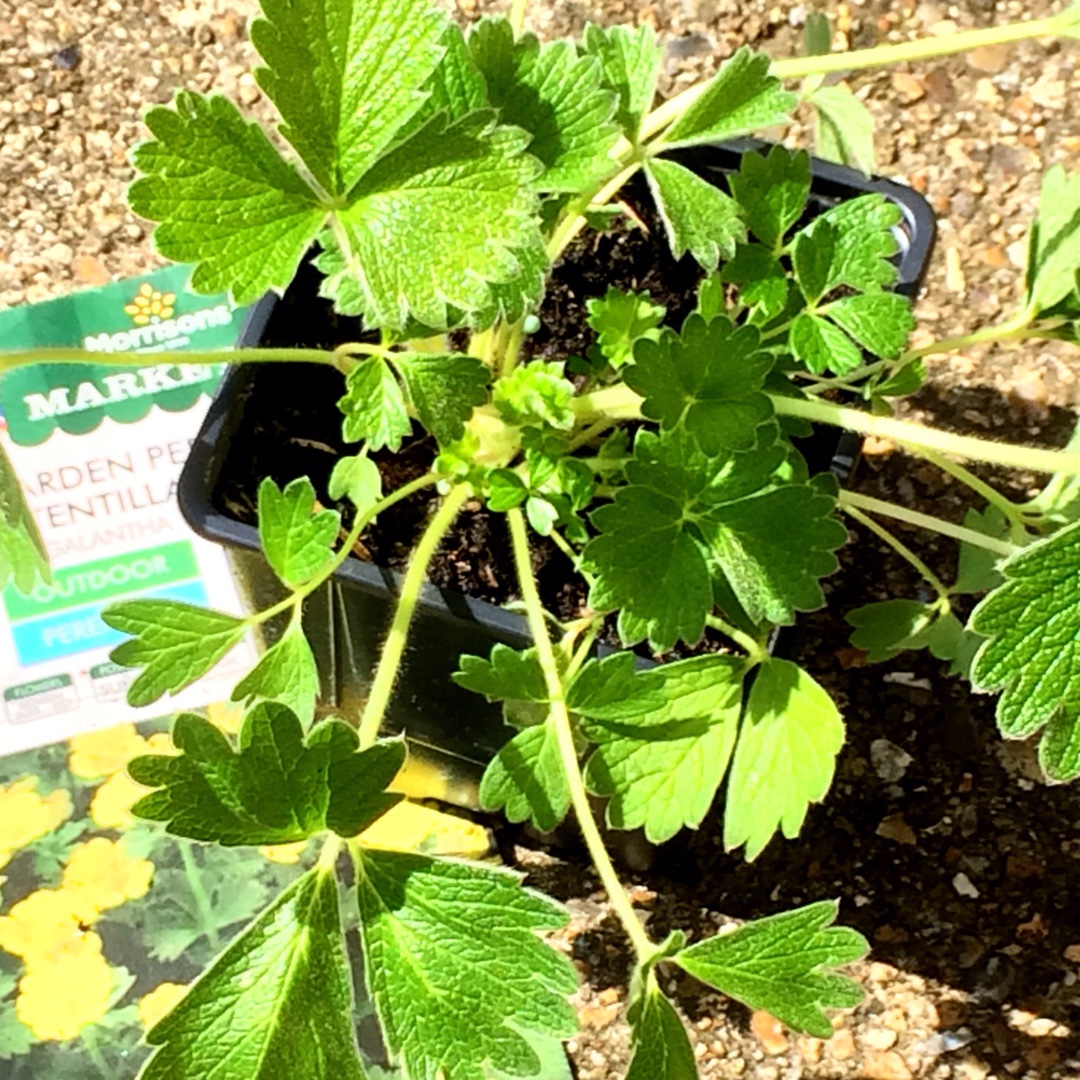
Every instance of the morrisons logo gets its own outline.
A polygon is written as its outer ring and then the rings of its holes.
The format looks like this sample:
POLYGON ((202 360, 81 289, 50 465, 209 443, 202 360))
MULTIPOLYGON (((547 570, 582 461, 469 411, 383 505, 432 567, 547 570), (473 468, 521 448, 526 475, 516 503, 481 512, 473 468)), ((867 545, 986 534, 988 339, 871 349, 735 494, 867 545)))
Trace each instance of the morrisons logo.
POLYGON ((106 375, 94 380, 82 381, 73 387, 65 386, 52 388, 48 393, 29 393, 24 396, 28 421, 39 421, 63 416, 196 384, 211 382, 218 377, 218 365, 191 365, 160 364, 106 375))
MULTIPOLYGON (((231 324, 235 315, 226 303, 173 318, 159 318, 156 314, 150 315, 141 312, 133 317, 133 321, 144 324, 135 326, 130 330, 86 336, 83 340, 83 347, 92 352, 113 353, 152 349, 156 346, 183 347, 184 343, 177 339, 186 339, 195 334, 231 324)), ((137 308, 134 303, 124 310, 137 308)), ((162 309, 162 313, 172 310, 167 307, 162 309)), ((148 304, 147 313, 153 309, 148 304)))

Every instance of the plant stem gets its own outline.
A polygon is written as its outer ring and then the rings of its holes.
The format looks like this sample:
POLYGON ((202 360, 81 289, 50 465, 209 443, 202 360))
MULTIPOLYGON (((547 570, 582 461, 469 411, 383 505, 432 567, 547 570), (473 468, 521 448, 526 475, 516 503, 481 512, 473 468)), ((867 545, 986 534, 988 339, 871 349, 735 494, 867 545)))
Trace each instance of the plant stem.
POLYGON ((937 593, 940 600, 947 600, 950 591, 941 581, 915 553, 885 528, 854 506, 841 502, 841 510, 875 534, 913 567, 931 586, 937 593))
POLYGON ((547 244, 547 251, 550 261, 555 263, 584 226, 586 213, 593 204, 603 205, 641 168, 641 161, 636 158, 628 164, 622 164, 621 169, 604 184, 593 191, 587 192, 571 202, 564 211, 547 244))
MULTIPOLYGON (((886 438, 919 452, 928 449, 1012 468, 1052 473, 1060 472, 1080 476, 1080 454, 1026 447, 963 436, 888 417, 880 417, 858 410, 818 400, 811 401, 770 395, 776 413, 849 429, 860 434, 886 438)), ((601 392, 578 399, 579 403, 600 397, 601 392)), ((594 407, 590 415, 600 411, 594 407)))
POLYGON ((200 870, 194 859, 191 841, 180 839, 176 841, 183 865, 185 880, 193 896, 199 916, 199 928, 208 941, 212 949, 216 951, 221 944, 210 901, 203 884, 200 870))
MULTIPOLYGON (((925 38, 910 42, 855 51, 793 58, 776 61, 772 64, 771 73, 783 79, 800 79, 814 75, 835 73, 904 62, 930 59, 966 51, 982 46, 990 46, 1044 36, 1055 36, 1066 31, 1076 20, 1075 14, 1070 21, 1068 10, 1057 16, 937 37, 925 38)), ((648 115, 643 122, 640 137, 643 142, 663 129, 684 112, 707 90, 711 81, 696 85, 670 99, 648 115)))
POLYGON ((915 359, 955 351, 977 345, 1006 341, 1018 341, 1043 336, 1041 331, 1029 328, 1028 321, 1025 314, 1021 313, 1003 324, 994 324, 968 334, 938 340, 917 348, 907 350, 895 361, 890 362, 898 366, 915 359))
POLYGON ((80 1032, 80 1038, 89 1058, 104 1080, 111 1080, 115 1075, 101 1051, 94 1024, 90 1024, 80 1032))
POLYGON ((842 490, 838 498, 838 505, 846 512, 851 508, 867 511, 906 522, 917 527, 924 528, 989 551, 1004 557, 1010 556, 1018 550, 1015 546, 1004 541, 996 540, 976 531, 944 521, 940 519, 881 500, 853 492, 842 490))
POLYGON ((1020 507, 961 465, 934 450, 923 448, 920 452, 922 456, 942 470, 955 478, 983 497, 991 505, 995 507, 1014 525, 1024 526, 1024 516, 1020 507))
POLYGON ((0 373, 30 364, 81 363, 129 368, 164 363, 180 366, 277 362, 285 363, 308 362, 338 367, 339 356, 332 350, 293 348, 256 348, 231 350, 179 351, 144 353, 107 353, 75 348, 43 348, 8 352, 0 351, 0 373))
POLYGON ((511 0, 511 4, 508 16, 508 20, 512 29, 515 40, 519 38, 522 33, 527 4, 527 0, 511 0))
POLYGON ((372 745, 376 740, 389 704, 403 654, 410 626, 426 576, 428 566, 440 543, 470 494, 468 484, 459 484, 444 498, 443 503, 427 525, 411 556, 388 635, 384 643, 378 665, 358 727, 359 749, 363 750, 372 745))
POLYGON ((572 452, 577 449, 588 444, 611 427, 614 426, 614 422, 607 418, 603 418, 587 426, 571 439, 568 448, 568 452, 572 452))
POLYGON ((532 568, 525 518, 518 507, 507 512, 518 579, 550 702, 550 719, 556 731, 562 766, 566 777, 573 807, 587 847, 612 906, 632 943, 639 962, 646 959, 654 949, 614 868, 591 810, 581 771, 557 662, 544 618, 544 614, 532 568))
POLYGON ((499 372, 500 376, 505 377, 512 373, 517 365, 518 357, 524 338, 524 316, 509 327, 503 349, 499 372))
POLYGON ((706 615, 706 624, 723 634, 745 651, 752 666, 762 663, 767 657, 767 649, 758 641, 750 635, 739 629, 721 617, 714 614, 706 615))

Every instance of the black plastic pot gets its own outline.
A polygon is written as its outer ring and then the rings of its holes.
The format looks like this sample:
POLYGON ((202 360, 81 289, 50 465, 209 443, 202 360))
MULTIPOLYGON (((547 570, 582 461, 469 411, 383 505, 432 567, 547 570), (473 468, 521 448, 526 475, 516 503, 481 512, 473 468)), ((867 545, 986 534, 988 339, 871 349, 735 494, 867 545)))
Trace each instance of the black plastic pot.
MULTIPOLYGON (((488 603, 429 586, 422 595, 402 671, 387 718, 388 729, 406 732, 417 756, 432 755, 443 781, 430 795, 465 806, 474 805, 476 766, 487 761, 509 736, 499 708, 456 686, 450 678, 462 653, 486 655, 497 641, 521 648, 530 641, 525 619, 488 603)), ((340 418, 335 403, 341 392, 340 375, 314 366, 273 364, 236 367, 224 381, 196 439, 179 485, 179 505, 190 526, 200 535, 228 547, 234 568, 253 607, 266 607, 284 594, 262 556, 255 527, 233 517, 225 494, 233 450, 261 422, 254 404, 267 401, 270 411, 285 405, 297 387, 326 394, 326 422, 299 436, 298 446, 312 446, 311 455, 299 451, 291 475, 274 477, 281 484, 295 476, 325 474, 338 452, 348 452, 339 441, 340 418)), ((327 710, 356 716, 363 703, 401 579, 393 571, 351 557, 327 584, 308 600, 304 623, 318 660, 323 704, 327 710)), ((897 291, 913 297, 925 267, 934 236, 934 217, 926 201, 911 189, 884 179, 869 179, 849 169, 814 160, 811 214, 869 192, 879 192, 902 208, 897 291)), ((328 347, 356 338, 360 327, 333 314, 329 304, 316 298, 317 276, 307 266, 282 299, 268 294, 253 309, 237 345, 242 348, 265 344, 328 347)), ((677 160, 722 187, 743 156, 765 145, 748 141, 682 151, 677 160)), ((801 446, 815 472, 831 466, 843 478, 849 473, 858 442, 839 442, 833 432, 815 446, 801 446)))

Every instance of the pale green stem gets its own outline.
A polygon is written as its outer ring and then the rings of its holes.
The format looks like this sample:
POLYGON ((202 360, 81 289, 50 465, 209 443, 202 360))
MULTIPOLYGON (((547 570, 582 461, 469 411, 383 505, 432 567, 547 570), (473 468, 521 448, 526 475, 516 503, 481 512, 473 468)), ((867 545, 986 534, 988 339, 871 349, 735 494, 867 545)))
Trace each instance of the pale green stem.
POLYGON ((572 452, 583 446, 587 445, 614 425, 614 420, 603 418, 586 427, 571 439, 568 448, 568 452, 572 452))
POLYGON ((948 600, 949 590, 941 581, 915 553, 886 529, 853 505, 841 502, 840 507, 844 512, 876 535, 914 568, 928 582, 938 595, 939 600, 948 600))
POLYGON ((504 377, 512 373, 516 366, 524 337, 524 317, 513 323, 509 328, 503 348, 499 374, 504 377))
POLYGON ((911 524, 987 550, 1004 557, 1014 554, 1018 549, 1009 543, 994 539, 976 531, 944 521, 938 518, 871 497, 848 491, 841 491, 838 497, 838 504, 845 512, 852 508, 878 514, 911 524))
POLYGON ((547 252, 551 263, 556 261, 585 225, 585 214, 592 205, 604 205, 641 167, 640 160, 635 160, 620 169, 609 181, 594 191, 587 192, 569 204, 563 213, 547 245, 547 252))
POLYGON ((273 363, 308 362, 338 367, 340 357, 332 350, 294 348, 259 348, 228 350, 155 352, 151 353, 104 353, 75 348, 42 348, 7 352, 0 351, 0 373, 25 365, 63 363, 90 363, 95 365, 124 367, 147 366, 164 363, 187 366, 216 364, 273 363))
POLYGON ((576 675, 588 658, 601 628, 603 616, 597 616, 595 621, 591 622, 585 634, 574 653, 568 665, 565 677, 568 685, 576 675))
POLYGON ((521 38, 527 5, 527 0, 512 0, 508 15, 508 19, 515 39, 521 38))
MULTIPOLYGON (((1038 37, 1059 35, 1071 25, 1067 11, 1057 16, 937 37, 925 38, 910 42, 867 49, 774 61, 770 72, 783 79, 801 79, 809 76, 843 72, 904 62, 925 60, 967 51, 978 47, 993 46, 1038 37)), ((642 125, 640 139, 645 140, 662 130, 683 113, 707 90, 711 83, 699 83, 670 99, 647 116, 642 125)))
POLYGON ((80 1039, 92 1063, 104 1080, 113 1080, 115 1073, 110 1067, 103 1054, 98 1041, 98 1034, 93 1023, 80 1031, 80 1039))
POLYGON ((1014 525, 1024 525, 1024 517, 1022 509, 990 485, 983 481, 961 465, 953 461, 946 456, 928 448, 923 448, 920 452, 923 457, 980 495, 991 505, 995 507, 1014 525))
POLYGON ((365 749, 376 741, 388 706, 404 652, 410 626, 426 576, 428 566, 440 543, 469 496, 471 490, 467 484, 459 484, 444 499, 442 504, 425 529, 412 554, 403 582, 391 626, 383 646, 375 676, 358 727, 359 749, 365 749))
POLYGON ((933 355, 938 355, 984 344, 1007 341, 1019 341, 1044 336, 1039 330, 1029 329, 1029 321, 1023 313, 1006 322, 986 327, 968 334, 938 340, 923 346, 906 350, 894 363, 899 366, 912 360, 933 355))
POLYGON ((571 562, 574 567, 575 571, 580 571, 580 555, 573 548, 567 540, 559 533, 557 529, 553 528, 548 536, 556 546, 571 562))
MULTIPOLYGON (((1052 473, 1061 472, 1080 475, 1080 454, 1032 448, 962 436, 889 417, 875 416, 862 411, 817 400, 812 401, 776 396, 770 396, 776 413, 840 427, 865 435, 888 439, 918 452, 927 449, 1017 469, 1052 473)), ((581 401, 598 395, 586 395, 581 401)))
POLYGON ((741 648, 748 654, 747 658, 752 666, 762 663, 768 656, 767 649, 757 640, 718 615, 710 614, 706 616, 707 624, 727 637, 741 648))
POLYGON ((551 720, 556 732, 561 761, 574 810, 587 847, 613 908, 632 943, 639 961, 644 960, 655 950, 641 924, 612 864, 590 806, 581 771, 558 665, 544 618, 544 614, 531 564, 528 536, 524 516, 518 507, 507 513, 519 583, 549 698, 551 720))

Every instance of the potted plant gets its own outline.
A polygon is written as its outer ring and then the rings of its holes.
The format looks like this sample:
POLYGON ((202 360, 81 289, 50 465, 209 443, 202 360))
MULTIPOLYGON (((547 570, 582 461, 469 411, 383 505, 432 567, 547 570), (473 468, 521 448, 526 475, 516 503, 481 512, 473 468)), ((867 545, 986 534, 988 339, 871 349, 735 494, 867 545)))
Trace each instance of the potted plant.
MULTIPOLYGON (((317 866, 282 893, 213 963, 147 1038, 156 1049, 143 1076, 192 1075, 230 1060, 231 1075, 361 1076, 341 919, 359 924, 366 980, 388 1048, 406 1076, 540 1075, 542 1055, 573 1031, 573 968, 535 934, 562 924, 564 912, 504 870, 367 846, 361 834, 402 796, 392 789, 407 747, 383 730, 432 560, 465 513, 488 528, 464 548, 471 565, 499 535, 528 634, 506 621, 493 648, 461 658, 455 684, 501 705, 508 727, 479 784, 483 806, 550 831, 571 811, 633 950, 631 1078, 694 1076, 691 1044, 655 973, 668 963, 804 1032, 828 1035, 826 1008, 854 1006, 861 992, 833 969, 864 954, 866 941, 834 923, 836 904, 816 902, 689 945, 681 930, 653 942, 618 879, 588 797, 605 798, 607 823, 661 841, 699 823, 725 781, 724 843, 754 858, 777 832, 795 837, 811 803, 825 797, 845 729, 837 708, 806 670, 768 651, 773 630, 818 605, 846 534, 837 513, 868 524, 928 579, 936 600, 896 600, 854 615, 858 642, 877 652, 927 646, 1002 695, 999 724, 1011 738, 1038 732, 1047 775, 1065 781, 1080 772, 1070 642, 1080 630, 1072 596, 1080 526, 1069 524, 1080 455, 972 440, 892 418, 890 401, 922 383, 921 357, 977 341, 1076 336, 1080 180, 1052 169, 1032 236, 1026 300, 1013 319, 965 337, 908 349, 913 320, 897 282, 899 208, 877 192, 816 206, 808 156, 780 149, 744 152, 722 185, 708 182, 710 145, 785 121, 796 101, 780 81, 1039 34, 1076 34, 1080 7, 1043 21, 900 47, 775 63, 742 49, 711 80, 650 112, 660 54, 648 30, 589 28, 582 42, 541 44, 520 32, 523 5, 464 34, 417 0, 268 0, 251 36, 266 64, 257 74, 296 156, 285 157, 225 99, 186 92, 146 116, 153 139, 138 148, 131 206, 154 222, 160 251, 194 265, 192 287, 248 300, 281 289, 292 334, 310 297, 290 283, 313 272, 336 321, 229 356, 239 364, 313 362, 315 369, 284 368, 278 408, 296 412, 321 369, 339 399, 344 443, 317 412, 321 466, 275 471, 232 500, 249 512, 280 594, 244 619, 169 601, 124 601, 105 618, 131 637, 112 655, 138 672, 128 697, 145 705, 196 680, 254 628, 272 627, 268 650, 235 689, 249 710, 235 743, 196 715, 176 719, 173 754, 137 757, 128 771, 150 790, 134 809, 173 834, 234 847, 324 838, 317 866), (319 679, 304 607, 337 572, 370 592, 362 544, 386 544, 386 520, 410 506, 419 523, 365 700, 343 717, 318 714, 319 679), (793 441, 815 424, 886 436, 947 469, 998 511, 959 526, 845 491, 826 472, 813 475, 793 441), (552 345, 542 306, 551 263, 572 267, 581 230, 617 219, 620 252, 642 241, 644 224, 697 264, 688 290, 646 294, 611 261, 599 271, 615 286, 590 296, 581 350, 552 345), (971 572, 948 587, 875 516, 926 525, 963 542, 971 572), (1054 474, 1041 498, 1017 507, 954 461, 952 455, 1054 474), (537 581, 543 544, 580 588, 537 581), (963 590, 988 591, 964 627, 952 607, 963 590), (626 187, 640 172, 653 202, 626 187)), ((0 576, 26 587, 43 561, 12 477, 3 486, 0 576)), ((235 423, 248 422, 263 371, 240 394, 235 423)), ((23 353, 0 357, 4 367, 43 359, 23 353)))

